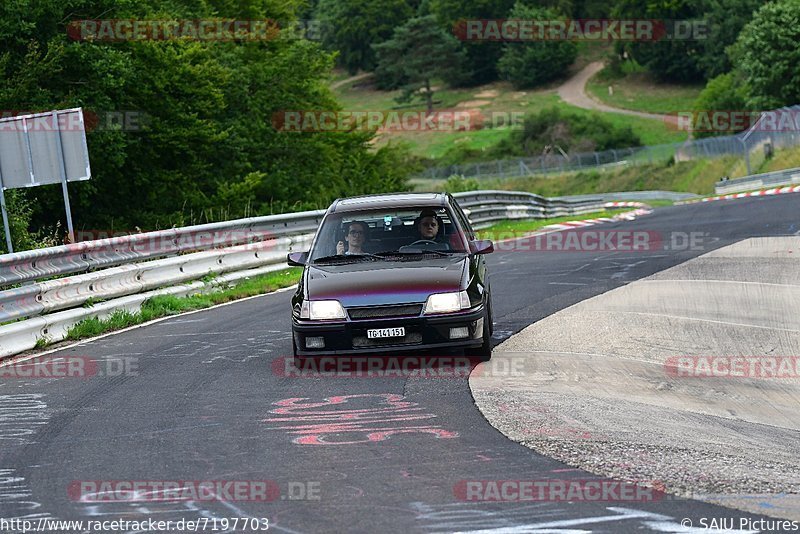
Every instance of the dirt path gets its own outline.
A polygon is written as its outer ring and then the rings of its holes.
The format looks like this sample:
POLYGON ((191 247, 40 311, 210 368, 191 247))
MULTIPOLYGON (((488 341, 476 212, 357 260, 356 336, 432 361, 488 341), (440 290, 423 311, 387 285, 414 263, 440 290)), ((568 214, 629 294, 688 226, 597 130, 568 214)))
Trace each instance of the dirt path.
POLYGON ((346 84, 366 78, 373 74, 370 72, 364 72, 354 76, 341 80, 335 82, 330 85, 330 89, 333 90, 346 84))
POLYGON ((666 121, 669 116, 635 111, 612 107, 597 101, 587 94, 585 88, 586 84, 591 77, 603 68, 603 62, 592 62, 558 88, 558 93, 561 99, 570 104, 585 109, 617 113, 662 121, 666 121))

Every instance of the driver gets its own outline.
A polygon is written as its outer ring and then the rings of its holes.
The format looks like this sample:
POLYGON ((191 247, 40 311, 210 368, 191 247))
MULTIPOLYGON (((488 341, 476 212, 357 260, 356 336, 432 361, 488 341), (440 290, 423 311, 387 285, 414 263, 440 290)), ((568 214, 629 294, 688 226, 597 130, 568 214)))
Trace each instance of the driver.
POLYGON ((419 236, 419 240, 435 241, 438 236, 440 229, 443 225, 441 219, 433 209, 428 208, 423 210, 415 220, 414 226, 419 236))

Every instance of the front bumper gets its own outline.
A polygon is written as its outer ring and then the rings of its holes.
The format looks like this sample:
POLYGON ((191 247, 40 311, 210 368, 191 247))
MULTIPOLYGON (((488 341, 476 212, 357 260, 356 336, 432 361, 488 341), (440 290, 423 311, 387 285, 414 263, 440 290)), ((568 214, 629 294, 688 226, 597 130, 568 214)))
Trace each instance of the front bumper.
POLYGON ((363 320, 322 321, 311 321, 292 318, 292 328, 297 354, 302 356, 380 353, 407 351, 420 351, 434 349, 452 349, 476 347, 482 345, 483 323, 485 316, 485 307, 481 306, 463 312, 433 316, 398 317, 363 320), (402 338, 367 339, 367 330, 371 329, 404 327, 406 335, 402 338), (306 348, 306 337, 323 337, 325 348, 306 348), (467 327, 469 334, 466 338, 450 339, 450 328, 467 327))

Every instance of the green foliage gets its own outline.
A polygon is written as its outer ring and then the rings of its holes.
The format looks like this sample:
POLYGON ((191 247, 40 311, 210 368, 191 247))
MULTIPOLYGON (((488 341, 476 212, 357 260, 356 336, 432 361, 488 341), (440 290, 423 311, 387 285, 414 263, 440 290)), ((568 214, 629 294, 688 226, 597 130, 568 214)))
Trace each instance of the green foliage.
POLYGON ((558 107, 549 107, 535 114, 529 114, 524 118, 521 128, 513 130, 508 135, 487 148, 473 148, 462 145, 456 145, 451 148, 437 161, 437 165, 452 165, 473 162, 482 162, 508 158, 539 156, 545 153, 560 155, 558 148, 567 153, 589 152, 631 147, 643 145, 640 139, 628 125, 620 126, 601 118, 598 114, 566 111, 558 107))
MULTIPOLYGON (((703 80, 704 74, 699 63, 702 52, 702 40, 660 39, 656 41, 642 41, 626 43, 617 42, 617 51, 624 49, 640 64, 648 68, 650 72, 662 81, 677 82, 689 82, 703 80)), ((706 10, 706 0, 618 0, 612 12, 612 17, 622 19, 635 19, 678 20, 683 21, 701 19, 706 10)))
POLYGON ((411 19, 397 29, 391 39, 374 47, 378 56, 378 68, 375 73, 379 78, 384 76, 394 80, 404 80, 401 95, 397 98, 397 102, 409 102, 416 98, 424 99, 429 113, 433 110, 433 91, 431 81, 435 79, 450 80, 458 75, 463 59, 463 53, 457 40, 438 26, 434 17, 429 15, 411 19))
POLYGON ((406 0, 320 0, 317 9, 317 18, 322 25, 324 42, 329 49, 339 52, 337 61, 353 75, 359 70, 373 70, 377 64, 372 45, 383 42, 390 38, 395 28, 414 15, 406 0))
POLYGON ((635 135, 629 126, 619 127, 597 116, 562 111, 556 107, 550 107, 538 113, 526 116, 521 129, 513 131, 511 136, 497 144, 492 151, 497 157, 512 156, 540 156, 547 146, 559 147, 566 152, 600 151, 642 145, 639 137, 635 135))
MULTIPOLYGON (((578 48, 575 42, 567 41, 536 41, 534 42, 508 43, 504 47, 503 54, 497 64, 497 68, 501 78, 511 82, 516 88, 528 88, 543 84, 564 75, 567 69, 577 58, 578 48)), ((559 14, 552 10, 527 6, 521 3, 517 3, 509 14, 509 18, 525 20, 555 20, 559 18, 559 14)))
MULTIPOLYGON (((43 110, 82 106, 87 114, 132 111, 147 119, 145 127, 132 132, 99 127, 87 134, 93 177, 91 181, 69 185, 76 225, 85 228, 132 228, 153 229, 198 222, 199 214, 221 213, 235 217, 326 206, 335 196, 406 189, 403 153, 393 148, 372 150, 372 132, 281 132, 272 123, 285 110, 335 110, 339 107, 326 85, 334 59, 315 42, 287 37, 258 42, 216 42, 187 40, 107 42, 71 41, 65 27, 71 20, 86 18, 140 19, 227 18, 289 20, 301 2, 270 0, 206 0, 198 3, 119 0, 20 0, 0 4, 0 109, 43 110)), ((52 226, 64 215, 60 188, 51 186, 23 192, 31 206, 30 222, 33 227, 52 226)))
MULTIPOLYGON (((34 231, 30 229, 33 210, 30 203, 26 198, 23 191, 17 190, 5 191, 5 197, 12 243, 15 252, 57 245, 57 240, 54 234, 55 230, 49 235, 44 230, 34 231)), ((5 234, 5 229, 0 218, 0 253, 7 253, 5 234)))
MULTIPOLYGON (((433 15, 444 30, 453 33, 459 21, 481 19, 500 19, 505 18, 515 3, 515 0, 429 0, 421 10, 433 15)), ((503 46, 501 42, 485 41, 474 42, 465 40, 462 44, 466 59, 461 70, 461 75, 452 82, 472 86, 490 82, 498 79, 497 64, 503 52, 503 46)))
POLYGON ((755 109, 768 110, 800 102, 800 39, 800 0, 781 0, 763 5, 756 13, 752 21, 745 26, 736 42, 730 49, 732 60, 747 82, 748 92, 747 104, 755 109))
POLYGON ((478 190, 480 189, 480 184, 475 178, 466 178, 461 175, 451 175, 446 181, 443 187, 446 192, 454 193, 478 190))
POLYGON ((730 71, 733 66, 726 52, 726 48, 735 43, 739 34, 743 28, 753 17, 754 12, 763 4, 764 0, 706 0, 708 7, 704 19, 708 22, 709 30, 707 38, 702 41, 702 56, 698 59, 698 64, 705 78, 709 80, 730 71))
MULTIPOLYGON (((747 89, 737 74, 732 72, 720 75, 709 81, 694 103, 694 110, 703 113, 710 113, 716 110, 725 111, 738 111, 746 109, 747 89)), ((716 135, 728 135, 735 132, 696 131, 693 135, 697 138, 709 137, 716 135)))

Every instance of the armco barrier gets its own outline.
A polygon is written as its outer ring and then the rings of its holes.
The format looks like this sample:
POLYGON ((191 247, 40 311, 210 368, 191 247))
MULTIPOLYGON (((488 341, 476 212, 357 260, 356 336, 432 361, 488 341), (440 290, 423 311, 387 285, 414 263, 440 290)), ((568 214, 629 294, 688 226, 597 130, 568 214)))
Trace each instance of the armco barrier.
POLYGON ((69 329, 80 321, 93 317, 102 319, 108 317, 116 311, 123 310, 133 313, 139 310, 143 302, 155 296, 162 295, 185 296, 204 292, 225 284, 234 283, 243 279, 282 269, 286 266, 281 262, 254 269, 226 274, 207 282, 197 281, 190 283, 122 297, 108 301, 98 303, 88 308, 75 308, 13 323, 0 327, 0 358, 16 354, 34 348, 38 340, 59 341, 65 339, 69 329))
POLYGON ((768 173, 753 175, 735 179, 720 181, 715 184, 715 193, 719 195, 724 194, 736 193, 758 189, 786 185, 795 185, 800 184, 800 168, 792 168, 768 173))
POLYGON ((274 241, 273 250, 263 247, 255 248, 250 244, 188 254, 164 259, 113 267, 99 271, 42 282, 0 292, 0 322, 81 306, 90 300, 103 300, 131 294, 232 271, 253 268, 269 263, 284 263, 289 244, 302 245, 309 243, 313 233, 290 240, 286 238, 274 241), (20 300, 19 294, 24 294, 24 300, 20 300))
MULTIPOLYGON (((0 287, 7 286, 0 293, 0 323, 14 321, 0 327, 0 357, 11 355, 33 348, 39 339, 62 341, 71 325, 90 317, 104 317, 120 309, 135 311, 150 297, 161 294, 184 295, 205 291, 225 283, 284 268, 287 251, 307 249, 324 214, 322 210, 251 218, 78 243, 0 256, 0 287), (199 281, 209 275, 215 275, 212 281, 199 281), (7 287, 18 283, 25 283, 18 287, 7 287)), ((494 221, 509 219, 535 219, 587 213, 604 209, 607 205, 598 199, 549 199, 530 193, 506 191, 474 191, 454 195, 476 228, 488 226, 494 221)))
POLYGON ((21 282, 97 269, 159 257, 163 257, 213 248, 265 241, 283 236, 314 232, 322 218, 324 210, 252 218, 103 239, 22 252, 0 256, 0 287, 21 282))

